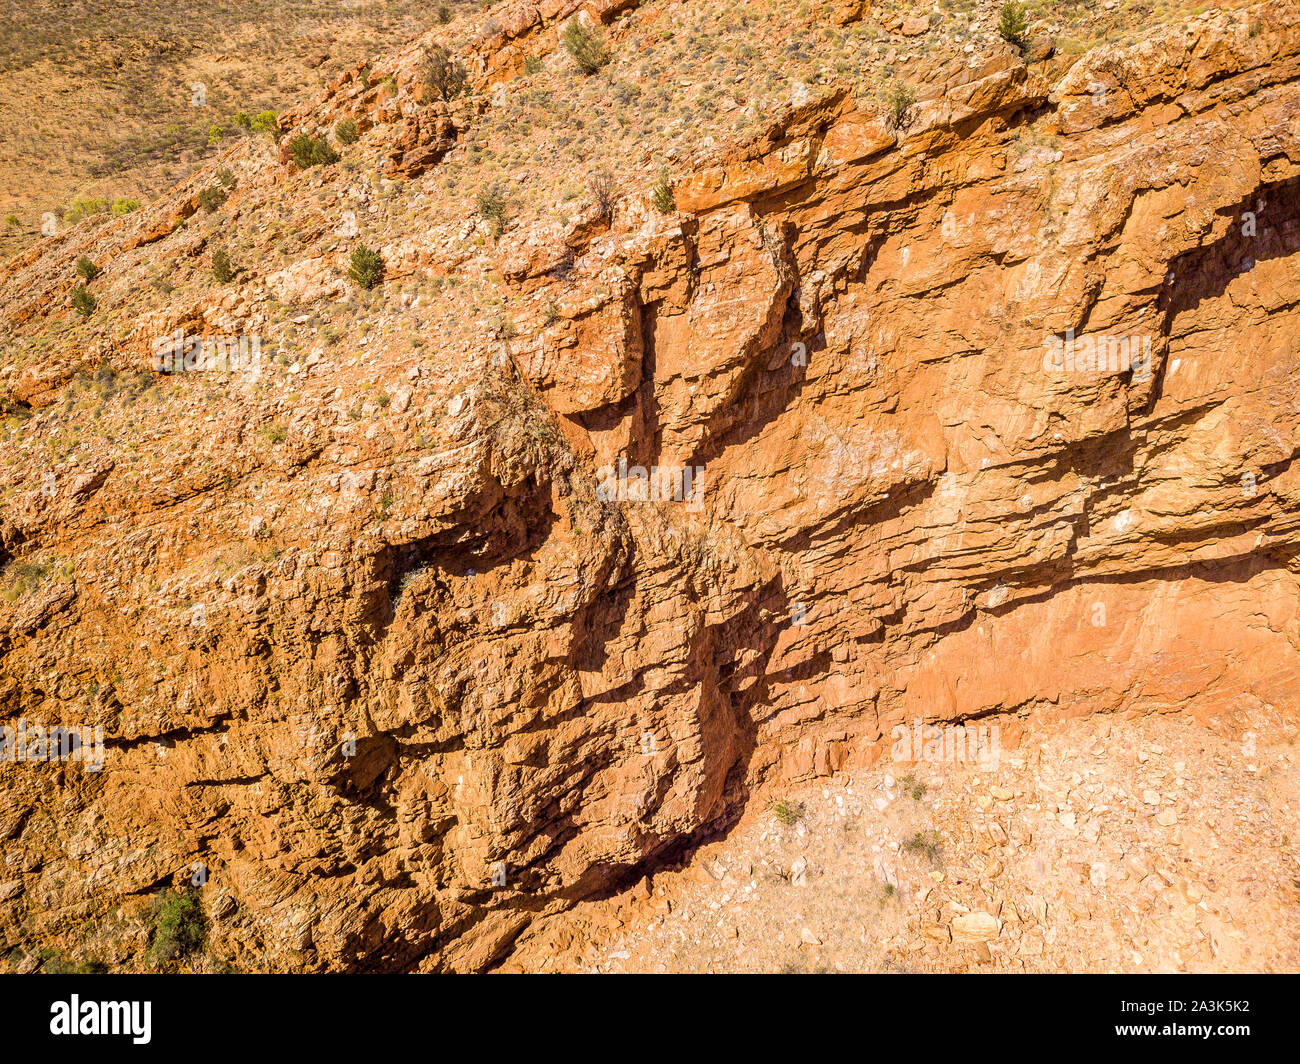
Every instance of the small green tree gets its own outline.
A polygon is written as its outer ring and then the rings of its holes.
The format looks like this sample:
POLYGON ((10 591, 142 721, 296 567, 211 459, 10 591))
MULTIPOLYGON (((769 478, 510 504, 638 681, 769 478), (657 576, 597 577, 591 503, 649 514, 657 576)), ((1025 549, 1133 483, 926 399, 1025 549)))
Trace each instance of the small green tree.
POLYGON ((586 187, 601 218, 607 220, 612 218, 618 198, 618 190, 615 181, 607 171, 598 169, 589 174, 586 183, 586 187))
POLYGON ((896 129, 900 129, 906 126, 912 108, 916 101, 915 93, 911 86, 904 82, 899 81, 894 83, 886 90, 885 97, 888 119, 891 126, 896 129))
POLYGON ((1028 44, 1028 21, 1024 5, 1013 0, 1009 0, 1001 7, 998 30, 1001 37, 1023 53, 1028 44))
POLYGON ((660 214, 670 214, 676 210, 675 198, 666 175, 663 175, 654 188, 652 199, 653 205, 660 214))
POLYGON ((316 165, 330 164, 336 162, 340 156, 324 141, 304 133, 299 133, 293 137, 289 144, 289 150, 297 166, 304 170, 316 165))
POLYGON ((87 290, 84 285, 79 285, 72 290, 71 300, 74 310, 83 317, 89 317, 95 309, 97 304, 95 299, 87 290))
POLYGON ((453 57, 442 46, 435 46, 431 51, 429 60, 421 68, 421 77, 443 101, 449 102, 466 92, 468 84, 468 72, 464 65, 453 57))
POLYGON ((365 289, 372 289, 382 280, 385 266, 382 256, 379 252, 362 245, 355 249, 351 255, 348 276, 365 289))
POLYGON ((87 257, 83 255, 79 257, 76 263, 76 273, 87 282, 92 281, 100 272, 99 268, 87 257))
POLYGON ((233 120, 234 124, 239 128, 245 131, 251 131, 252 125, 252 117, 242 110, 235 113, 233 120))
POLYGON ((357 123, 351 118, 343 118, 338 121, 334 128, 335 137, 340 144, 347 145, 355 144, 359 137, 357 123))
POLYGON ((563 44, 583 74, 592 75, 601 69, 612 58, 600 36, 587 29, 576 16, 568 23, 562 38, 563 44))
POLYGON ((503 229, 507 218, 507 206, 504 194, 498 185, 494 184, 480 191, 477 198, 477 203, 480 216, 490 224, 494 235, 499 236, 503 229))
POLYGON ((263 111, 252 118, 249 128, 253 133, 267 133, 278 139, 279 135, 278 117, 274 111, 263 111))
POLYGON ((212 270, 215 280, 222 284, 230 283, 234 278, 237 272, 230 260, 228 252, 223 248, 216 248, 212 253, 211 258, 212 270))

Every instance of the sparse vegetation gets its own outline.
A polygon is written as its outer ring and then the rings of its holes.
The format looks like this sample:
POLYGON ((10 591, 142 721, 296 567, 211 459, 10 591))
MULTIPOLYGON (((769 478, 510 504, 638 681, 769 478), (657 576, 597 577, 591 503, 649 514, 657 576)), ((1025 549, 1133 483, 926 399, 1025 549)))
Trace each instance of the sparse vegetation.
POLYGON ((597 170, 588 176, 586 186, 601 218, 608 220, 612 218, 617 198, 617 187, 612 177, 605 170, 597 170))
POLYGON ((78 285, 72 290, 71 303, 74 310, 83 317, 90 317, 98 303, 83 285, 78 285))
POLYGON ((197 889, 172 890, 155 899, 152 914, 152 930, 147 957, 152 964, 159 965, 178 960, 201 949, 206 938, 207 926, 197 889))
POLYGON ((435 46, 432 50, 428 60, 421 69, 421 78, 443 102, 449 102, 465 93, 468 83, 468 73, 464 65, 454 58, 443 47, 435 46))
POLYGON ((380 253, 362 244, 351 253, 348 276, 364 289, 371 289, 380 283, 384 275, 385 263, 380 253))
POLYGON ((937 861, 942 852, 942 844, 941 839, 937 831, 930 830, 923 832, 919 831, 903 841, 903 851, 910 854, 924 855, 932 864, 937 861))
POLYGON ((563 45, 573 59, 579 70, 586 75, 593 75, 609 62, 611 56, 602 39, 596 32, 587 29, 576 16, 568 23, 562 38, 563 45))
POLYGON ((652 195, 652 202, 655 209, 662 214, 670 214, 676 210, 675 198, 666 175, 663 175, 655 186, 652 195))
POLYGON ((1007 42, 1023 52, 1028 44, 1028 19, 1024 5, 1013 0, 1009 0, 1001 7, 998 28, 999 35, 1007 42))
POLYGON ((905 128, 910 118, 910 113, 916 102, 915 92, 909 84, 897 80, 886 89, 885 94, 888 121, 892 128, 899 129, 905 128))
POLYGON ((228 252, 225 248, 219 247, 213 250, 211 257, 211 265, 214 278, 218 283, 227 284, 234 280, 237 271, 232 264, 228 252))
POLYGON ((214 186, 202 190, 198 196, 198 204, 208 213, 214 212, 227 200, 227 194, 221 187, 214 186))
POLYGON ((805 803, 786 800, 780 800, 773 804, 772 810, 777 819, 783 824, 790 826, 799 821, 805 814, 805 803))
POLYGON ((503 190, 499 186, 494 184, 480 191, 477 198, 477 205, 480 216, 490 224, 494 236, 499 236, 503 230, 507 219, 507 205, 503 190))
POLYGON ((289 150, 297 166, 302 170, 318 165, 327 165, 336 162, 340 156, 323 140, 305 133, 298 133, 289 141, 289 150))
POLYGON ((109 970, 107 965, 93 958, 80 961, 75 961, 55 951, 46 949, 39 952, 38 959, 41 963, 41 973, 46 974, 74 975, 105 974, 109 970))
POLYGON ((110 201, 104 198, 92 197, 79 197, 74 199, 64 213, 64 220, 70 224, 74 224, 86 218, 107 212, 111 207, 110 201))
POLYGON ((393 601, 395 605, 406 592, 412 584, 424 577, 430 571, 428 566, 422 565, 408 571, 401 577, 393 601))
POLYGON ((263 111, 252 118, 249 129, 254 133, 267 133, 278 139, 279 135, 278 117, 274 111, 263 111))
POLYGON ((2 572, 0 581, 3 585, 3 590, 0 595, 7 602, 11 603, 43 585, 56 572, 53 562, 43 560, 13 561, 2 572))
POLYGON ((336 140, 341 144, 348 145, 354 144, 359 138, 357 123, 351 118, 343 118, 338 121, 333 129, 336 140))

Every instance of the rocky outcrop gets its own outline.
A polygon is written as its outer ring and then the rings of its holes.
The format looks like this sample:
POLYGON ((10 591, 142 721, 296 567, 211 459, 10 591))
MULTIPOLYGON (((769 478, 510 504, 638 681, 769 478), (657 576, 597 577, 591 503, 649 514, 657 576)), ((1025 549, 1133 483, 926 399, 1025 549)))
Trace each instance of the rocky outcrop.
MULTIPOLYGON (((537 243, 502 241, 501 275, 517 301, 514 318, 475 349, 437 353, 386 400, 392 425, 359 419, 378 402, 345 375, 240 393, 237 416, 207 416, 196 392, 177 390, 133 438, 148 457, 99 467, 89 481, 38 469, 1 511, 0 542, 15 561, 56 556, 76 563, 0 609, 0 703, 7 718, 103 724, 110 754, 100 774, 65 765, 2 764, 5 878, 22 877, 23 893, 0 901, 5 943, 58 935, 204 867, 215 953, 241 966, 328 969, 480 969, 496 961, 534 917, 632 880, 644 863, 730 815, 767 781, 824 775, 878 758, 898 722, 991 719, 1014 735, 1038 715, 1130 711, 1229 715, 1244 704, 1293 705, 1297 692, 1296 326, 1300 296, 1300 22, 1291 4, 1216 14, 1084 57, 1054 85, 1008 56, 953 78, 897 128, 831 88, 776 121, 763 138, 678 174, 669 217, 630 196, 610 222, 537 243), (637 466, 694 488, 638 502, 637 466)), ((283 121, 288 130, 375 108, 400 124, 406 96, 385 102, 358 81, 283 121)), ((452 140, 429 110, 382 152, 412 175, 434 164, 452 140)), ((31 320, 31 288, 71 246, 25 266, 3 293, 13 323, 31 320)), ((176 200, 104 239, 140 255, 176 200)), ((24 373, 5 397, 45 406, 67 379, 24 373)), ((258 181, 249 147, 238 196, 250 204, 258 181)), ((537 23, 503 21, 497 52, 537 23)), ((438 249, 415 246, 409 260, 438 266, 438 249)), ((220 312, 256 321, 255 302, 220 312)), ((149 247, 180 248, 178 232, 149 247)))

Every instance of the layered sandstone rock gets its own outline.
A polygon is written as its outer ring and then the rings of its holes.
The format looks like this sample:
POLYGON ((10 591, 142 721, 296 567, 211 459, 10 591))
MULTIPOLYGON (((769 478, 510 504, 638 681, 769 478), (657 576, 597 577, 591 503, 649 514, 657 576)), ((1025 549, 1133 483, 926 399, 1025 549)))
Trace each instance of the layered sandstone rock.
MULTIPOLYGON (((1273 3, 1153 32, 1141 45, 1092 52, 1052 85, 1009 55, 958 73, 897 128, 832 86, 778 119, 763 138, 675 175, 676 212, 663 218, 635 196, 620 202, 609 225, 508 235, 496 253, 516 313, 465 349, 389 355, 403 383, 378 405, 344 364, 273 368, 280 386, 241 385, 216 413, 197 387, 174 389, 123 437, 57 449, 59 400, 79 365, 146 366, 149 338, 177 327, 272 328, 271 297, 297 309, 331 297, 339 252, 304 257, 303 277, 267 269, 242 295, 183 291, 155 311, 128 280, 154 257, 198 254, 183 225, 206 175, 109 231, 70 236, 15 269, 2 294, 10 330, 55 314, 80 252, 111 260, 133 327, 2 378, 6 401, 30 406, 44 464, 27 458, 0 515, 0 562, 46 564, 37 586, 0 605, 0 701, 6 718, 103 725, 108 757, 98 774, 67 764, 0 765, 4 877, 21 885, 0 901, 4 942, 54 941, 205 866, 214 954, 251 968, 478 969, 498 960, 535 916, 631 881, 643 863, 731 814, 770 779, 806 779, 877 759, 898 722, 997 719, 1124 710, 1220 715, 1247 704, 1292 707, 1297 693, 1296 410, 1300 234, 1300 18, 1292 4, 1273 3), (692 499, 611 501, 600 480, 621 458, 630 467, 699 470, 692 499)), ((474 117, 415 111, 404 74, 422 55, 416 46, 394 61, 398 96, 359 78, 281 120, 284 130, 324 129, 345 113, 405 131, 381 156, 407 176, 432 168, 474 117)), ((448 248, 411 231, 386 249, 393 272, 454 269, 448 248)), ((284 172, 242 147, 233 211, 274 197, 284 172)), ((540 8, 499 28, 509 42, 573 14, 540 8)), ((137 963, 140 943, 125 937, 111 961, 137 963)))

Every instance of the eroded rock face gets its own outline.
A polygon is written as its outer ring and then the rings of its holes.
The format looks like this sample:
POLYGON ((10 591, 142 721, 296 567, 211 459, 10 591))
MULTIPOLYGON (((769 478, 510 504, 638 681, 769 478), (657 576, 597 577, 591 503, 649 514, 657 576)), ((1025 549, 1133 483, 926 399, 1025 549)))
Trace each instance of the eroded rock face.
MULTIPOLYGON (((1300 23, 1292 6, 1272 3, 1085 56, 1056 86, 1003 59, 920 103, 901 132, 832 89, 786 116, 761 141, 674 181, 678 213, 663 220, 630 206, 607 232, 583 231, 562 299, 546 271, 565 254, 562 234, 502 271, 538 315, 468 359, 479 378, 463 391, 423 377, 399 402, 437 421, 422 449, 350 428, 344 400, 280 402, 287 441, 266 456, 251 430, 158 458, 148 479, 119 466, 71 464, 3 508, 0 561, 52 548, 79 559, 75 575, 54 590, 0 605, 0 695, 7 719, 102 724, 109 756, 98 774, 73 765, 1 765, 4 878, 22 882, 0 905, 5 942, 51 937, 206 865, 215 952, 239 965, 323 969, 479 969, 497 960, 534 916, 625 882, 639 865, 729 814, 766 780, 806 778, 879 757, 896 723, 1024 716, 1123 710, 1225 714, 1244 704, 1292 705, 1297 694, 1296 446, 1300 263, 1300 23), (698 471, 694 497, 646 502, 612 500, 603 486, 621 458, 631 467, 698 471)), ((432 165, 453 138, 440 118, 410 119, 392 157, 432 165)), ((188 192, 121 234, 124 247, 161 238, 188 192)), ((19 277, 5 301, 13 323, 42 312, 19 277)), ((24 377, 7 395, 38 403, 52 382, 24 377)), ((383 103, 341 84, 339 113, 383 103)), ((500 28, 512 40, 551 14, 542 8, 500 28)))

